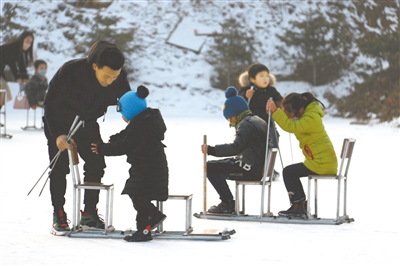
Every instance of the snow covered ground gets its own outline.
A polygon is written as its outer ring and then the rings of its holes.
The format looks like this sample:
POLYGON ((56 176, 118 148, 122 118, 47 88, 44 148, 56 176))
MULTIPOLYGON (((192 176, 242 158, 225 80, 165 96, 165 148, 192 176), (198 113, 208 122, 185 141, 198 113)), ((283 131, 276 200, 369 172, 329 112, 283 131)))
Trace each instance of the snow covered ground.
MULTIPOLYGON (((7 133, 13 135, 12 139, 0 138, 0 207, 1 221, 0 232, 0 265, 107 265, 111 264, 183 265, 210 263, 214 265, 235 265, 267 263, 273 265, 400 265, 400 256, 398 250, 399 228, 398 197, 399 177, 398 167, 400 155, 400 139, 399 128, 389 124, 350 125, 351 120, 325 117, 325 126, 339 154, 344 137, 351 137, 357 139, 350 169, 348 188, 348 213, 356 222, 349 224, 335 225, 306 225, 224 221, 212 221, 193 218, 193 229, 235 229, 237 233, 228 241, 155 240, 144 243, 131 243, 115 239, 86 239, 51 236, 52 209, 48 184, 42 195, 37 197, 44 182, 41 182, 30 196, 26 195, 48 165, 47 146, 43 131, 24 131, 20 128, 26 125, 26 111, 13 109, 11 101, 7 105, 7 133)), ((203 135, 207 135, 209 145, 230 142, 233 138, 234 130, 229 128, 220 111, 224 98, 222 91, 192 95, 185 91, 154 89, 150 87, 149 106, 161 108, 168 128, 165 141, 170 171, 170 194, 193 193, 193 213, 203 209, 203 157, 200 151, 203 135), (162 98, 178 92, 180 101, 170 103, 162 98)), ((125 156, 106 158, 107 167, 103 183, 115 183, 114 224, 117 229, 135 228, 135 212, 128 197, 119 195, 129 174, 125 156)), ((184 208, 181 201, 167 201, 164 205, 167 218, 163 226, 167 230, 182 230, 184 225, 184 208)), ((279 129, 283 166, 303 160, 296 139, 279 129)), ((336 186, 334 182, 326 181, 320 188, 320 216, 331 219, 335 214, 335 198, 336 186)), ((115 109, 110 107, 105 120, 99 119, 104 140, 126 126, 115 109)), ((274 214, 289 207, 282 178, 272 184, 272 210, 274 214)), ((247 211, 257 213, 259 206, 259 189, 248 188, 247 211)), ((304 91, 309 89, 304 84, 283 82, 276 86, 283 95, 290 91, 304 91)), ((72 195, 70 175, 68 181, 66 212, 72 216, 72 195)), ((208 183, 208 206, 219 202, 216 192, 208 183)), ((101 193, 99 211, 104 214, 105 193, 101 193)), ((18 89, 16 83, 10 83, 14 96, 18 89)), ((276 163, 276 170, 282 171, 280 159, 276 163)))

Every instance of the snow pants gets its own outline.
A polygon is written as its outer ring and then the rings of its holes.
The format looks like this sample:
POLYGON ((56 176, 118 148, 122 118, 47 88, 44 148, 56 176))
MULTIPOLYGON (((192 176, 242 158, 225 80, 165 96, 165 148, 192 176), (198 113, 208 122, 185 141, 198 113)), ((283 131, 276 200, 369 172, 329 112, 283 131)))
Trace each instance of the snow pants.
POLYGON ((157 212, 158 210, 151 202, 147 197, 139 196, 135 196, 130 194, 129 197, 131 198, 134 207, 137 212, 136 221, 137 230, 143 230, 152 223, 150 217, 154 215, 153 214, 157 212))
POLYGON ((234 158, 229 158, 225 159, 217 160, 212 160, 207 162, 207 177, 210 182, 218 193, 220 197, 221 201, 226 202, 233 200, 233 196, 228 185, 226 180, 261 180, 262 176, 262 170, 263 166, 259 165, 255 165, 251 166, 246 164, 241 161, 234 158))
POLYGON ((306 177, 310 175, 315 175, 317 174, 310 170, 302 163, 296 163, 298 164, 293 164, 288 166, 283 169, 283 177, 285 186, 290 198, 291 202, 298 202, 306 199, 306 197, 301 181, 300 182, 300 177, 306 177))
MULTIPOLYGON (((102 141, 100 134, 98 122, 93 122, 91 123, 87 123, 76 132, 72 139, 76 142, 79 155, 85 163, 83 167, 84 171, 84 182, 100 182, 104 174, 104 169, 106 166, 103 155, 96 154, 91 151, 91 143, 98 143, 102 141)), ((51 201, 55 211, 62 209, 65 203, 65 195, 67 183, 66 179, 66 175, 70 173, 68 151, 64 150, 60 155, 55 165, 51 169, 49 178, 50 180, 50 185, 51 201)), ((84 196, 85 212, 92 212, 96 210, 96 206, 99 200, 99 190, 85 190, 84 196)), ((45 120, 44 118, 44 129, 47 140, 49 157, 50 161, 52 160, 59 150, 56 144, 56 137, 51 136, 45 120)))

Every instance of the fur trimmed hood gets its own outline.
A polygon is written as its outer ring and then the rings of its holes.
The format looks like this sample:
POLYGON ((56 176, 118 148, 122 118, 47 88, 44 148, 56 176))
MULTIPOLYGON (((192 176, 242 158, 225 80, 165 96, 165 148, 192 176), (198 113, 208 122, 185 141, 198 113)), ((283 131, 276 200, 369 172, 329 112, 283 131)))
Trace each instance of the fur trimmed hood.
MULTIPOLYGON (((238 80, 239 84, 242 88, 248 87, 250 86, 250 82, 248 78, 248 73, 249 72, 245 71, 239 76, 238 80)), ((269 86, 275 86, 276 84, 276 77, 271 73, 269 73, 270 79, 269 86)))

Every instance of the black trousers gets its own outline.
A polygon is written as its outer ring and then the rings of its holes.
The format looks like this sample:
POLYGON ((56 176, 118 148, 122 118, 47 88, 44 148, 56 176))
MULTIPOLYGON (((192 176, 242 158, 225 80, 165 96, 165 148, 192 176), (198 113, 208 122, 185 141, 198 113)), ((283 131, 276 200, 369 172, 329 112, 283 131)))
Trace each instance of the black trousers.
MULTIPOLYGON (((104 156, 96 154, 91 151, 91 143, 97 143, 102 141, 99 130, 99 126, 96 122, 87 124, 79 129, 72 138, 76 142, 79 155, 85 163, 83 167, 84 171, 84 182, 100 182, 104 174, 104 169, 106 166, 104 156)), ((65 203, 65 195, 67 183, 66 179, 66 175, 70 173, 68 151, 66 150, 61 153, 56 164, 51 168, 50 177, 50 187, 51 199, 54 210, 55 211, 62 209, 65 203)), ((85 190, 84 197, 85 211, 91 212, 96 210, 96 206, 99 200, 99 190, 85 190)), ((48 140, 48 149, 50 162, 59 151, 56 145, 56 138, 50 135, 45 122, 44 128, 46 136, 48 140)))
POLYGON ((223 202, 227 202, 233 199, 233 196, 227 183, 226 179, 233 180, 261 180, 262 176, 262 170, 263 166, 259 166, 255 165, 251 166, 244 164, 244 163, 233 158, 229 158, 225 159, 217 160, 212 160, 207 162, 207 177, 208 179, 215 189, 223 202))
POLYGON ((148 226, 151 224, 151 218, 158 210, 151 202, 151 200, 146 197, 140 196, 129 195, 133 203, 134 208, 137 212, 136 221, 136 225, 138 230, 143 230, 148 226))
POLYGON ((287 192, 288 192, 292 202, 296 202, 301 201, 306 199, 306 197, 302 184, 300 180, 300 177, 305 177, 309 175, 313 175, 317 174, 307 168, 303 163, 296 163, 298 164, 293 164, 288 166, 283 169, 283 176, 284 182, 287 192))

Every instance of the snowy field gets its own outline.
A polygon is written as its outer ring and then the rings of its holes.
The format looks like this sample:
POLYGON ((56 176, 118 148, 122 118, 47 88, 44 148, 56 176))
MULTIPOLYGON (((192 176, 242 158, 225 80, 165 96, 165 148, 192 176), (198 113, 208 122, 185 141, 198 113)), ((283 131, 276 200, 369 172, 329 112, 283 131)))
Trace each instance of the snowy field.
MULTIPOLYGON (((129 243, 119 239, 87 239, 51 236, 52 209, 48 184, 39 198, 42 181, 30 196, 26 195, 48 165, 47 146, 43 131, 24 131, 20 128, 26 125, 26 110, 13 110, 11 102, 7 102, 7 133, 13 135, 12 139, 0 138, 1 214, 0 265, 189 265, 207 263, 216 265, 400 265, 398 246, 399 233, 398 192, 400 177, 398 167, 400 156, 400 129, 392 124, 349 125, 352 120, 326 117, 324 123, 338 154, 344 137, 356 138, 348 185, 348 214, 355 219, 355 223, 338 225, 308 225, 204 220, 193 218, 193 229, 235 229, 237 233, 231 239, 223 241, 158 240, 142 243, 129 243)), ((208 136, 208 143, 212 145, 232 141, 235 131, 229 128, 220 111, 213 106, 221 107, 224 100, 223 92, 216 92, 212 95, 186 95, 182 92, 179 102, 174 105, 162 104, 162 90, 154 91, 150 87, 149 107, 160 107, 168 128, 165 141, 170 171, 170 194, 193 193, 193 212, 201 212, 203 207, 203 156, 200 150, 204 135, 208 136), (205 104, 214 108, 204 108, 205 104)), ((114 224, 117 229, 135 229, 135 212, 128 197, 119 195, 129 174, 125 156, 106 158, 107 167, 103 183, 115 183, 114 212, 114 224)), ((335 217, 336 183, 332 181, 321 182, 319 211, 321 218, 335 217)), ((280 147, 284 166, 303 160, 297 140, 279 129, 280 137, 280 147)), ((164 224, 165 230, 181 230, 184 226, 184 212, 183 201, 167 201, 164 206, 167 219, 164 224)), ((99 119, 104 141, 126 126, 114 107, 110 107, 105 120, 99 119)), ((272 212, 276 214, 290 206, 281 176, 272 186, 272 212)), ((247 211, 256 215, 260 202, 260 189, 248 187, 247 211)), ((68 181, 66 211, 72 219, 72 193, 70 175, 68 181)), ((208 206, 219 203, 217 194, 208 182, 208 206)), ((289 83, 279 83, 278 90, 284 95, 286 90, 292 90, 289 83)), ((102 192, 98 211, 104 215, 105 192, 102 192)), ((16 83, 10 83, 14 96, 18 93, 16 83)), ((281 161, 277 158, 276 169, 282 173, 281 161)), ((41 114, 39 110, 37 121, 39 126, 41 114)), ((169 91, 165 95, 178 93, 169 91)), ((297 86, 298 91, 304 88, 297 86)))

